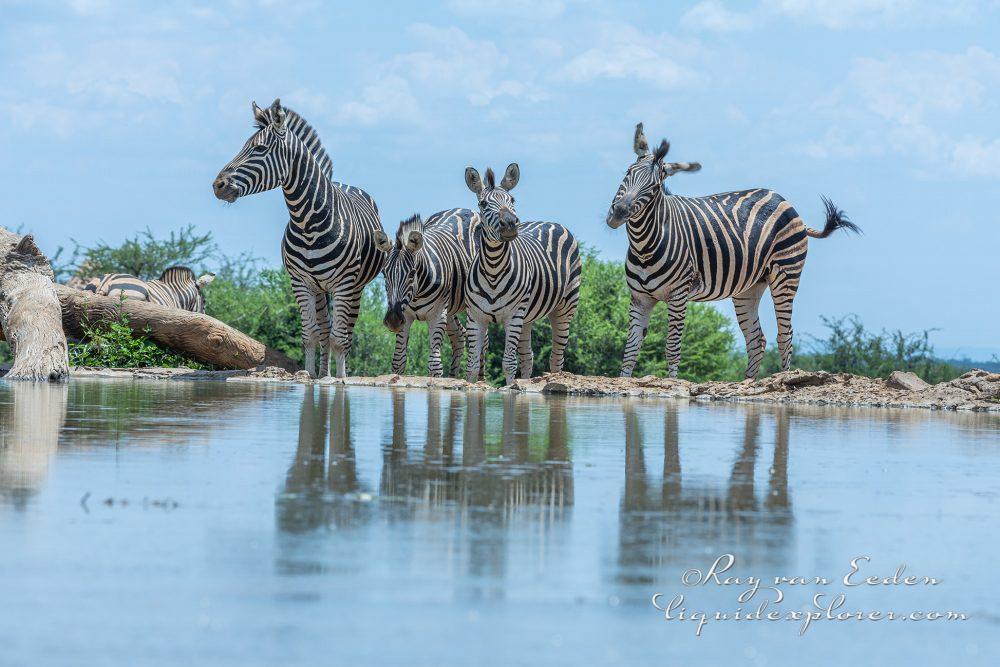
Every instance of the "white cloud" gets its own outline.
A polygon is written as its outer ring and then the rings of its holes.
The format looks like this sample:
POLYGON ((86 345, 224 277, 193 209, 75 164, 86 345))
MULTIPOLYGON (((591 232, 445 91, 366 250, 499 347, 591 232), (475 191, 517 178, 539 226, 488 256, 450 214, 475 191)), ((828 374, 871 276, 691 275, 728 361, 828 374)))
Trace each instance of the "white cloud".
POLYGON ((681 18, 681 23, 685 28, 724 32, 749 30, 755 26, 755 16, 748 12, 737 12, 729 10, 718 0, 704 0, 687 11, 681 18))
POLYGON ((456 13, 473 16, 493 16, 500 15, 530 20, 553 19, 562 15, 569 3, 565 0, 449 0, 448 5, 456 13))
POLYGON ((585 41, 596 45, 571 58, 560 70, 560 78, 575 83, 586 83, 600 78, 621 79, 633 79, 663 89, 674 88, 693 81, 695 77, 693 72, 679 62, 679 58, 690 56, 694 49, 692 45, 682 43, 668 35, 645 34, 628 24, 607 24, 600 27, 601 39, 585 41))
POLYGON ((983 0, 953 0, 946 2, 931 0, 763 0, 744 11, 731 10, 720 0, 704 0, 687 11, 682 18, 682 25, 688 29, 726 32, 756 28, 766 28, 777 20, 790 21, 803 25, 818 26, 834 30, 886 28, 897 28, 918 25, 933 26, 943 22, 968 22, 978 15, 985 4, 983 0))
POLYGON ((995 180, 1000 180, 1000 138, 989 141, 978 139, 964 139, 954 144, 951 157, 951 165, 954 170, 965 176, 995 180))
MULTIPOLYGON (((829 97, 805 112, 818 116, 827 128, 822 137, 808 141, 801 147, 804 153, 816 158, 868 156, 890 154, 905 159, 911 168, 932 178, 1000 178, 1000 133, 994 120, 1000 109, 1000 57, 980 47, 972 47, 961 53, 923 52, 894 55, 883 59, 859 58, 854 61, 846 80, 829 97)), ((800 108, 792 113, 804 113, 800 108)))
POLYGON ((418 43, 419 49, 399 54, 372 67, 367 77, 371 82, 363 88, 360 98, 344 103, 337 114, 339 122, 359 121, 368 124, 390 122, 421 125, 435 117, 429 109, 438 104, 452 104, 456 101, 476 107, 483 107, 503 98, 536 103, 546 98, 547 92, 534 81, 532 70, 521 63, 513 63, 492 41, 474 39, 457 27, 438 27, 425 24, 415 24, 406 31, 418 43))

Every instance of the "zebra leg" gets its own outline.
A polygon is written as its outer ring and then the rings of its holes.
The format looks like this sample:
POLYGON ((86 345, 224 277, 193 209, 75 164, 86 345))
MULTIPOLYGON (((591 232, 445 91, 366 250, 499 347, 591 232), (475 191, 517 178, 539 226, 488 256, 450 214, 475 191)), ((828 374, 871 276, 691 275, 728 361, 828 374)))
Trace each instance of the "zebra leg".
POLYGON ((456 315, 449 315, 447 321, 447 333, 451 344, 452 352, 452 358, 449 376, 455 378, 460 377, 461 364, 463 353, 465 346, 466 332, 460 321, 456 315))
POLYGON ((484 374, 486 338, 486 333, 488 325, 484 322, 478 322, 469 318, 468 323, 468 343, 469 347, 466 377, 468 382, 475 382, 479 379, 483 379, 484 374))
POLYGON ((518 358, 521 377, 525 379, 531 379, 533 371, 533 353, 531 340, 532 336, 532 325, 529 323, 522 328, 521 334, 518 343, 518 358))
POLYGON ((686 310, 690 289, 686 284, 672 292, 668 304, 669 319, 668 324, 668 333, 666 345, 666 358, 668 362, 668 375, 673 378, 677 377, 681 355, 681 344, 683 333, 686 310))
POLYGON ((549 315, 552 335, 552 346, 550 356, 550 372, 557 373, 562 371, 564 363, 565 349, 568 342, 569 327, 577 307, 577 300, 574 299, 571 303, 563 303, 558 310, 549 315))
POLYGON ((517 315, 505 323, 505 340, 504 353, 502 363, 502 367, 507 385, 511 385, 515 381, 518 368, 518 358, 521 333, 524 325, 523 316, 517 315))
POLYGON ((654 298, 633 292, 631 298, 631 304, 629 314, 629 326, 621 374, 622 377, 631 377, 646 333, 651 313, 656 303, 654 298))
POLYGON ((430 377, 442 377, 441 351, 446 323, 446 315, 443 311, 439 316, 428 322, 429 352, 429 357, 428 372, 430 377))
POLYGON ((407 358, 407 351, 409 332, 412 322, 405 321, 402 329, 396 334, 396 340, 392 363, 392 374, 401 375, 405 373, 407 358))
POLYGON ((782 364, 782 371, 790 370, 793 350, 792 345, 792 315, 793 301, 799 285, 799 273, 792 274, 780 267, 774 266, 769 273, 768 279, 777 322, 778 333, 777 342, 782 364))
POLYGON ((320 292, 315 294, 315 307, 317 328, 318 332, 319 362, 317 370, 317 377, 324 377, 329 375, 329 362, 330 340, 332 328, 329 312, 329 295, 325 292, 320 292))
POLYGON ((300 311, 301 325, 301 332, 304 349, 304 369, 313 377, 317 377, 316 360, 316 349, 319 342, 320 331, 316 320, 316 293, 304 284, 293 279, 292 286, 294 296, 300 311))
POLYGON ((761 328, 759 318, 759 304, 767 285, 764 281, 737 295, 732 297, 738 323, 745 339, 748 362, 745 374, 746 379, 754 379, 758 372, 764 353, 766 345, 766 339, 761 328))
POLYGON ((358 315, 363 287, 357 288, 352 285, 339 288, 334 295, 334 305, 333 330, 330 338, 332 350, 336 358, 336 377, 341 378, 346 377, 346 360, 351 350, 353 339, 353 331, 358 315))

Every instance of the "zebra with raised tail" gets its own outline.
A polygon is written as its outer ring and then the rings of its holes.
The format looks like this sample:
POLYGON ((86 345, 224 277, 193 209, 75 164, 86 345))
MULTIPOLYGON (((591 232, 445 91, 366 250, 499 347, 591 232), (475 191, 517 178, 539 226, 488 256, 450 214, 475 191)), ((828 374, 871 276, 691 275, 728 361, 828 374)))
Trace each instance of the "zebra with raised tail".
POLYGON ((206 301, 202 289, 211 283, 215 278, 215 274, 209 273, 199 277, 188 267, 174 266, 166 269, 158 279, 147 281, 130 274, 109 274, 89 280, 81 289, 104 296, 145 301, 167 307, 204 314, 206 301))
POLYGON ((766 346, 758 315, 759 302, 765 290, 770 288, 778 324, 777 341, 784 371, 790 368, 792 352, 792 306, 805 262, 809 237, 825 238, 838 229, 861 231, 829 200, 825 198, 826 224, 821 232, 807 227, 792 206, 780 195, 768 189, 754 189, 697 197, 672 196, 663 183, 670 174, 700 170, 699 163, 672 163, 663 161, 670 147, 666 139, 651 153, 640 122, 636 127, 633 148, 637 158, 628 169, 608 211, 607 224, 614 229, 626 224, 629 242, 626 264, 626 280, 631 292, 629 327, 621 375, 631 377, 654 305, 660 301, 668 303, 669 320, 666 353, 670 376, 677 376, 687 301, 711 301, 732 298, 748 354, 747 379, 756 377, 766 346))
POLYGON ((449 375, 458 377, 467 334, 458 317, 465 308, 465 288, 475 249, 474 235, 479 224, 479 214, 468 209, 457 208, 435 213, 424 222, 419 214, 401 222, 394 243, 382 231, 377 234, 379 248, 387 254, 383 272, 387 301, 387 310, 383 321, 386 327, 397 334, 392 364, 392 373, 405 373, 409 330, 413 320, 427 321, 429 338, 429 375, 436 378, 442 376, 441 347, 446 332, 453 348, 449 375))
POLYGON ((336 359, 337 377, 346 376, 346 359, 351 347, 363 289, 380 272, 385 256, 376 245, 376 234, 382 231, 377 206, 371 197, 361 189, 331 181, 308 145, 288 125, 288 112, 276 100, 266 111, 252 104, 256 130, 237 154, 220 172, 212 185, 216 198, 232 203, 240 197, 281 187, 290 216, 282 243, 283 264, 291 279, 294 296, 300 309, 306 370, 318 377, 328 376, 331 347, 336 359), (332 314, 329 309, 331 296, 333 300, 332 314))
POLYGON ((472 382, 479 376, 489 322, 502 323, 505 328, 503 371, 508 384, 513 383, 518 370, 524 378, 532 377, 533 365, 531 327, 533 322, 547 315, 552 331, 550 370, 557 373, 562 370, 570 323, 578 304, 581 270, 578 245, 574 237, 564 226, 551 222, 520 222, 515 209, 515 202, 510 192, 519 182, 519 166, 511 163, 498 187, 492 169, 487 169, 484 182, 475 168, 467 167, 465 174, 466 186, 477 196, 481 220, 476 253, 470 271, 466 293, 468 318, 477 325, 469 331, 473 341, 469 356, 467 378, 472 382))

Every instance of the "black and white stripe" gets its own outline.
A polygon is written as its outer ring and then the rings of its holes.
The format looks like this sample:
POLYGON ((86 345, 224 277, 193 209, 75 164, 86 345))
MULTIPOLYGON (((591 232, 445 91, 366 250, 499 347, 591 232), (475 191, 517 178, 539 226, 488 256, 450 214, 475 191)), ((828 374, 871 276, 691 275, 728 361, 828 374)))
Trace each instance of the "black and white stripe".
POLYGON ((631 292, 630 322, 621 375, 631 376, 654 305, 661 300, 669 305, 669 326, 666 351, 670 376, 676 376, 680 360, 680 347, 687 302, 733 299, 740 328, 745 336, 748 358, 746 378, 755 378, 766 346, 758 316, 758 305, 765 290, 769 288, 774 302, 778 326, 778 344, 784 371, 790 367, 792 351, 792 306, 806 258, 808 237, 825 238, 838 229, 860 230, 828 200, 824 199, 827 218, 822 232, 808 228, 791 205, 777 193, 766 189, 753 189, 694 198, 671 195, 664 185, 665 178, 675 173, 701 169, 698 163, 664 163, 670 145, 665 139, 651 155, 641 123, 636 126, 634 148, 637 158, 628 170, 607 214, 607 225, 616 228, 627 222, 629 245, 626 261, 626 280, 631 292))
POLYGON ((452 345, 451 376, 458 377, 467 334, 457 315, 465 309, 465 288, 475 249, 474 233, 479 224, 479 215, 471 210, 458 208, 434 213, 425 223, 418 214, 401 222, 394 243, 384 234, 379 233, 379 247, 387 254, 383 271, 387 301, 384 324, 397 335, 392 364, 392 373, 405 373, 409 329, 414 320, 427 322, 429 337, 429 375, 436 378, 442 375, 441 348, 446 331, 452 345))
POLYGON ((346 364, 363 289, 379 273, 385 254, 376 247, 376 234, 382 229, 374 199, 361 189, 331 181, 307 144, 289 128, 287 112, 277 99, 266 111, 252 105, 257 129, 238 154, 222 170, 213 185, 216 197, 230 203, 240 197, 282 187, 290 217, 282 244, 282 256, 301 315, 306 370, 320 377, 328 375, 331 347, 336 359, 338 377, 346 376, 346 364), (332 314, 328 303, 333 298, 332 314))
POLYGON ((107 274, 100 278, 91 279, 82 289, 100 295, 116 298, 124 298, 150 302, 163 306, 200 313, 205 313, 205 299, 201 290, 215 279, 215 275, 210 273, 199 277, 189 268, 180 266, 168 267, 158 279, 146 281, 129 274, 107 274))
POLYGON ((476 325, 469 333, 473 341, 470 351, 467 376, 471 382, 479 375, 481 354, 485 347, 487 327, 490 322, 503 323, 505 330, 504 373, 508 384, 512 383, 519 368, 522 377, 530 377, 533 370, 533 356, 531 344, 531 324, 538 319, 548 315, 552 329, 551 372, 558 372, 562 369, 570 322, 574 316, 579 298, 581 266, 577 242, 569 230, 553 222, 521 222, 515 211, 515 202, 509 191, 515 187, 519 179, 518 164, 510 164, 500 184, 496 186, 493 171, 488 168, 484 184, 475 168, 467 167, 465 176, 467 187, 477 195, 482 222, 479 228, 477 251, 470 272, 467 289, 467 314, 476 325))

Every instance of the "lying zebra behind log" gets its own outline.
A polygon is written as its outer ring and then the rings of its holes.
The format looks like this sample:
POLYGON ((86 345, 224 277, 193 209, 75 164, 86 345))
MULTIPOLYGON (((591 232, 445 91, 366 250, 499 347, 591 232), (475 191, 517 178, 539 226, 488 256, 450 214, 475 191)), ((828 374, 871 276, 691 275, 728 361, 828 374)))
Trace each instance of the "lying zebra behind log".
POLYGON ((202 289, 211 283, 215 278, 215 274, 209 273, 199 277, 188 267, 174 266, 166 269, 158 279, 146 281, 129 274, 107 274, 99 278, 94 278, 85 284, 82 289, 102 296, 140 300, 160 305, 204 314, 206 301, 202 289))
POLYGON ((331 181, 312 148, 299 134, 307 124, 296 128, 288 124, 289 112, 276 100, 268 109, 262 110, 254 103, 252 107, 257 129, 237 154, 221 171, 212 185, 217 199, 232 203, 241 197, 281 187, 290 217, 282 243, 282 257, 301 316, 306 370, 317 377, 328 376, 331 347, 336 359, 336 375, 346 377, 346 360, 352 345, 353 331, 358 315, 363 288, 381 271, 385 254, 376 246, 376 234, 382 231, 378 210, 373 199, 361 189, 331 181), (332 316, 329 310, 331 296, 334 306, 332 316))
POLYGON ((793 207, 780 195, 768 189, 754 189, 697 197, 683 197, 670 194, 663 181, 674 173, 699 171, 701 164, 664 162, 670 144, 664 139, 652 154, 640 123, 636 126, 633 148, 637 159, 628 169, 607 213, 607 224, 614 229, 626 223, 629 245, 626 261, 626 280, 631 293, 628 334, 621 375, 631 377, 654 305, 661 301, 668 303, 669 318, 666 354, 670 376, 677 377, 684 320, 688 301, 711 301, 732 298, 746 345, 748 359, 746 378, 756 378, 766 345, 758 317, 759 302, 765 290, 770 288, 777 319, 779 348, 783 371, 790 368, 792 353, 792 306, 807 254, 808 238, 825 238, 838 229, 861 231, 830 200, 823 198, 827 218, 822 232, 807 227, 793 207))
MULTIPOLYGON (((465 308, 466 284, 475 249, 474 235, 479 225, 479 214, 468 209, 450 209, 433 214, 424 222, 419 214, 401 222, 393 242, 382 231, 377 234, 379 248, 387 254, 383 272, 387 302, 387 310, 383 321, 386 327, 396 333, 396 343, 392 361, 392 373, 403 374, 406 367, 409 330, 414 320, 428 322, 429 348, 428 371, 431 377, 442 376, 441 349, 446 331, 453 349, 449 375, 458 378, 466 339, 466 331, 457 317, 465 308)), ((485 371, 481 363, 480 375, 485 371)))
POLYGON ((473 340, 468 360, 467 379, 474 381, 480 373, 489 322, 502 323, 505 328, 503 371, 508 385, 513 383, 519 368, 523 378, 531 377, 533 366, 531 327, 535 320, 548 315, 552 331, 550 370, 555 373, 562 370, 570 323, 576 311, 579 295, 581 264, 577 242, 568 229, 553 222, 520 222, 515 209, 515 202, 510 192, 519 182, 519 166, 511 163, 498 187, 492 169, 487 169, 484 182, 476 169, 468 167, 465 174, 466 186, 477 196, 481 220, 476 251, 471 268, 466 292, 468 318, 477 325, 468 332, 473 340))

